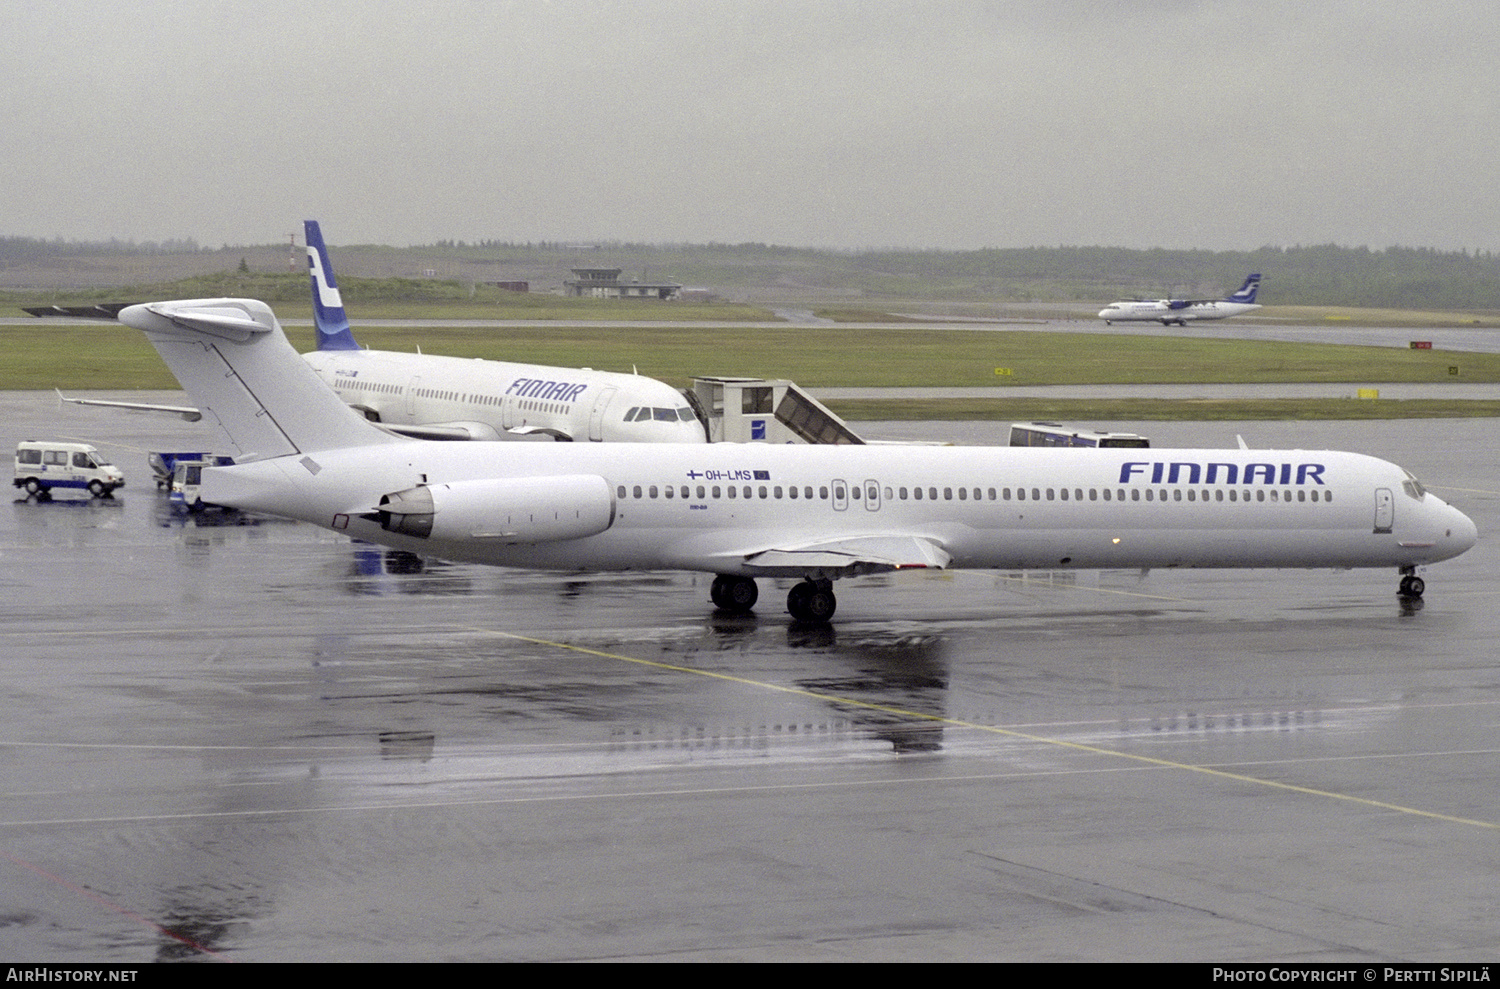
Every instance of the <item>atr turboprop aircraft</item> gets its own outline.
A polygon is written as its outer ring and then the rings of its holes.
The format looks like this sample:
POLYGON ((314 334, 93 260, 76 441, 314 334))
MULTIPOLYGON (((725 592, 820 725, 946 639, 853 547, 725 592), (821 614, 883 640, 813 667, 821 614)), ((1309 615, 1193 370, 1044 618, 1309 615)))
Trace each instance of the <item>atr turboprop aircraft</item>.
MULTIPOLYGON (((318 350, 302 357, 343 400, 370 420, 407 437, 438 440, 501 440, 545 436, 564 441, 706 444, 708 432, 683 395, 659 380, 631 374, 362 349, 354 338, 317 221, 308 220, 305 229, 318 350)), ((72 398, 58 396, 69 403, 171 413, 194 422, 202 416, 198 408, 72 398)), ((103 310, 97 315, 114 318, 114 310, 103 310)))
POLYGON ((372 426, 342 401, 290 347, 269 306, 253 299, 164 301, 125 309, 119 319, 144 331, 179 381, 243 453, 237 465, 203 470, 204 501, 303 520, 363 541, 453 560, 554 571, 691 570, 713 573, 712 602, 727 611, 747 611, 757 602, 757 577, 795 578, 786 607, 797 621, 827 622, 836 608, 832 580, 905 569, 1030 569, 1190 567, 1393 567, 1401 574, 1400 593, 1413 598, 1425 589, 1416 567, 1457 556, 1478 539, 1473 521, 1426 490, 1404 469, 1371 456, 1330 451, 1097 449, 758 445, 465 444, 409 440, 372 426))
POLYGON ((1236 292, 1221 300, 1182 300, 1176 299, 1123 301, 1111 303, 1097 314, 1109 325, 1116 321, 1156 321, 1165 326, 1175 324, 1184 327, 1188 321, 1216 320, 1244 314, 1262 307, 1255 302, 1262 275, 1256 273, 1250 274, 1236 292))

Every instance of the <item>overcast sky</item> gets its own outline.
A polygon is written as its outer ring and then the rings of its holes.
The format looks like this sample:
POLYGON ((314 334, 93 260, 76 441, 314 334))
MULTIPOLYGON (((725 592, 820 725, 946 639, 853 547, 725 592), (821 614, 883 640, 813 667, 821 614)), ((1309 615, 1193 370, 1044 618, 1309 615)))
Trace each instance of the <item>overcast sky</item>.
POLYGON ((1217 249, 1324 243, 1500 249, 1500 10, 1492 0, 857 0, 255 0, 155 0, 10 0, 5 6, 6 55, 0 66, 0 235, 144 241, 192 237, 205 246, 281 242, 307 218, 321 219, 329 243, 415 244, 444 239, 772 243, 797 246, 963 248, 1064 244, 1217 249))

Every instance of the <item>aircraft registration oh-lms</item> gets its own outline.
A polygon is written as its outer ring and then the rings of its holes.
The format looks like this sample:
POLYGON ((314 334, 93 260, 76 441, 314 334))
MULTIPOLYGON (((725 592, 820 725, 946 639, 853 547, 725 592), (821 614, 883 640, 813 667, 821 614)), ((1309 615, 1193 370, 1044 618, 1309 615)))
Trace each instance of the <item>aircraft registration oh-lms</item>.
POLYGON ((202 497, 214 504, 281 515, 417 554, 510 567, 557 570, 688 569, 716 574, 710 597, 720 609, 749 610, 757 599, 756 577, 800 578, 788 595, 788 610, 799 621, 826 621, 836 608, 832 580, 908 568, 1393 567, 1401 574, 1400 594, 1415 597, 1424 591, 1415 567, 1457 556, 1476 543, 1475 525, 1396 465, 1365 455, 1333 451, 1169 450, 942 447, 436 443, 399 437, 370 424, 345 405, 291 349, 269 307, 252 299, 159 302, 125 309, 119 318, 144 331, 179 380, 252 462, 204 470, 202 497))

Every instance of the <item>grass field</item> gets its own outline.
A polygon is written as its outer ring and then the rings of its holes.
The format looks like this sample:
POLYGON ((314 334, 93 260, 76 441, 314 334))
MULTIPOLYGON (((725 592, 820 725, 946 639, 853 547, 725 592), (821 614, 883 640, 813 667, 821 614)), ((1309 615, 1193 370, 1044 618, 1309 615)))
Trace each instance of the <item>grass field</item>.
MULTIPOLYGON (((684 388, 695 374, 791 378, 806 387, 991 387, 994 399, 926 401, 846 401, 829 404, 850 419, 1052 418, 1101 420, 1177 418, 1198 419, 1381 418, 1500 415, 1495 402, 1298 400, 1201 402, 1129 400, 1077 402, 1005 398, 1006 387, 1031 385, 1198 383, 1500 383, 1500 354, 1198 338, 1038 332, 915 329, 896 320, 874 329, 837 325, 728 328, 643 325, 626 317, 659 321, 668 315, 696 321, 772 320, 771 313, 750 306, 653 304, 516 295, 495 290, 489 296, 360 302, 362 318, 554 319, 544 327, 447 326, 402 328, 355 324, 360 341, 370 348, 643 373, 684 388), (580 320, 619 320, 612 326, 578 326, 580 320)), ((118 325, 39 322, 0 327, 0 389, 171 389, 176 383, 142 335, 118 325)), ((1274 316, 1311 324, 1327 316, 1338 325, 1468 325, 1460 315, 1367 310, 1294 310, 1277 307, 1274 316)), ((307 319, 306 279, 290 276, 250 276, 244 288, 288 297, 275 304, 283 319, 307 319)), ((189 297, 236 289, 217 284, 163 286, 160 297, 189 297)), ((288 335, 299 351, 313 348, 311 328, 288 327, 288 335)), ((844 319, 871 320, 884 314, 877 306, 838 311, 844 319)))
MULTIPOLYGON (((789 377, 808 387, 961 387, 1078 384, 1341 382, 1378 383, 1500 382, 1500 354, 1233 340, 1011 331, 978 332, 888 328, 794 327, 737 330, 684 327, 586 327, 495 327, 356 328, 361 342, 372 349, 410 351, 621 371, 635 369, 681 388, 696 374, 789 377)), ((0 328, 0 388, 171 388, 174 381, 141 334, 115 324, 73 325, 40 322, 0 328)), ((291 327, 287 333, 299 351, 313 348, 311 328, 291 327)))

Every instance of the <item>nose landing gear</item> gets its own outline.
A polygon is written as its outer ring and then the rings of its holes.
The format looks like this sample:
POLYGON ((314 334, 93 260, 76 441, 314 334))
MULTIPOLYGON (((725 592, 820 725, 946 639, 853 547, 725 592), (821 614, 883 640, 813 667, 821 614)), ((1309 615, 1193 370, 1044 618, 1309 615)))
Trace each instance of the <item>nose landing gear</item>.
POLYGON ((1405 566, 1400 569, 1402 576, 1398 586, 1398 596, 1405 599, 1420 599, 1425 591, 1425 580, 1415 575, 1415 567, 1405 566))

